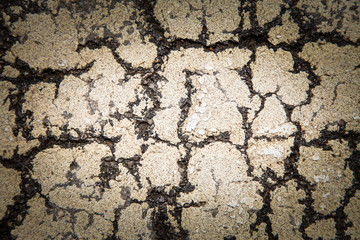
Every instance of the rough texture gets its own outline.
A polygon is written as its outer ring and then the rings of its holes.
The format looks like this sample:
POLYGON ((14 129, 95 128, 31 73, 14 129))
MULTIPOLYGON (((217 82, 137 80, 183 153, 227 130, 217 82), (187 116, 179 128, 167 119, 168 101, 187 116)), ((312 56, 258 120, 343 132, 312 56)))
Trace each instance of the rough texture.
POLYGON ((315 190, 312 195, 314 199, 314 209, 318 212, 325 214, 336 210, 345 193, 346 189, 350 187, 352 182, 352 171, 344 166, 346 166, 344 159, 346 159, 351 155, 347 147, 347 142, 340 143, 336 141, 329 141, 329 145, 334 151, 325 151, 311 147, 309 148, 300 148, 300 153, 303 157, 300 158, 298 170, 300 174, 304 176, 309 181, 315 185, 315 190))
POLYGON ((262 188, 259 183, 251 181, 251 178, 247 176, 246 172, 247 168, 244 157, 235 148, 228 144, 222 143, 213 143, 201 149, 195 149, 188 166, 188 178, 191 183, 195 185, 195 190, 189 194, 181 197, 180 202, 189 203, 193 201, 200 204, 200 207, 193 210, 185 209, 183 219, 185 228, 190 230, 190 239, 202 239, 208 236, 219 238, 232 234, 240 237, 242 232, 249 232, 250 219, 255 218, 253 210, 259 210, 261 207, 261 198, 258 193, 262 188))
POLYGON ((307 22, 314 22, 319 31, 324 33, 331 32, 336 32, 340 34, 346 38, 354 42, 358 41, 360 34, 359 18, 358 7, 358 3, 356 0, 344 1, 338 1, 332 0, 320 1, 302 0, 297 3, 297 6, 304 10, 303 14, 302 21, 307 22))
POLYGON ((299 38, 299 33, 298 35, 299 30, 299 26, 295 23, 294 22, 290 14, 290 12, 285 12, 287 13, 283 14, 281 19, 282 21, 281 25, 271 28, 268 35, 269 35, 269 40, 272 44, 276 45, 284 42, 288 44, 294 42, 299 38))
POLYGON ((293 181, 288 181, 287 185, 277 188, 272 194, 272 200, 271 204, 274 212, 269 216, 273 224, 274 233, 278 235, 279 239, 302 239, 302 235, 299 230, 302 220, 302 214, 304 210, 305 206, 300 204, 300 201, 305 198, 305 192, 297 188, 297 184, 293 181))
POLYGON ((19 173, 14 170, 10 169, 7 169, 1 165, 0 168, 1 169, 0 173, 0 177, 2 180, 2 184, 0 190, 2 194, 2 198, 0 200, 0 216, 2 219, 5 215, 7 210, 7 206, 13 204, 13 199, 16 195, 20 194, 20 187, 21 177, 19 173))
POLYGON ((31 0, 27 1, 1 1, 0 6, 0 133, 0 239, 226 239, 359 239, 360 175, 360 18, 358 1, 311 0, 281 1, 272 0, 240 1, 231 0, 155 1, 119 1, 97 0, 90 1, 31 0))

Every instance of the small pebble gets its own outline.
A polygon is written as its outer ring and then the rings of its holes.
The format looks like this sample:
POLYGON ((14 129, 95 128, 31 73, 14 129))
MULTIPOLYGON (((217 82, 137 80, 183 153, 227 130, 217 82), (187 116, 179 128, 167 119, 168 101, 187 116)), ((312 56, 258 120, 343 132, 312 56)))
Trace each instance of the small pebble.
POLYGON ((126 115, 124 116, 128 118, 132 117, 132 113, 127 112, 123 115, 126 115))
POLYGON ((315 161, 319 160, 320 155, 318 154, 320 153, 315 153, 317 154, 313 155, 313 160, 315 161))
POLYGON ((202 129, 198 131, 199 135, 204 135, 205 134, 205 130, 203 129, 202 129))
POLYGON ((150 89, 155 89, 155 85, 152 81, 151 83, 148 84, 150 85, 148 85, 150 89))

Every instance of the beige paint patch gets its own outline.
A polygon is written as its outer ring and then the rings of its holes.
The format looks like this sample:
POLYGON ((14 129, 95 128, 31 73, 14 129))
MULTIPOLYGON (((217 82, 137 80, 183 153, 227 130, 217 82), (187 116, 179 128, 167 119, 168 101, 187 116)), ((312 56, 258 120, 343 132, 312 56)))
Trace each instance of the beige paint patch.
POLYGON ((312 147, 300 147, 300 158, 298 164, 298 169, 300 174, 313 184, 316 184, 315 191, 311 194, 315 201, 313 204, 315 210, 320 213, 324 214, 328 214, 332 211, 335 211, 340 204, 340 202, 343 198, 346 189, 350 187, 352 183, 353 176, 352 172, 349 168, 345 168, 345 161, 351 154, 348 148, 346 141, 341 142, 337 140, 330 140, 329 144, 333 150, 331 151, 324 151, 324 150, 312 147))
POLYGON ((266 47, 261 47, 256 49, 256 60, 251 66, 253 73, 253 77, 252 81, 254 85, 254 89, 263 95, 267 93, 276 93, 284 103, 291 105, 298 105, 305 101, 307 97, 307 91, 309 87, 309 81, 307 78, 307 74, 303 72, 296 74, 291 72, 293 69, 293 59, 291 53, 280 49, 275 52, 273 50, 266 47))
POLYGON ((158 114, 161 116, 170 111, 173 115, 161 120, 158 116, 155 119, 155 128, 159 136, 167 136, 176 141, 178 117, 180 114, 179 104, 181 100, 186 98, 186 77, 182 69, 187 69, 193 72, 200 72, 202 73, 191 78, 192 84, 199 91, 192 95, 192 106, 190 110, 188 118, 184 123, 183 132, 189 132, 193 140, 197 141, 211 135, 218 134, 222 131, 230 131, 231 141, 238 143, 242 143, 244 136, 242 128, 242 117, 236 108, 238 104, 245 107, 257 106, 259 102, 257 98, 249 100, 245 97, 250 95, 248 88, 234 70, 244 66, 249 60, 251 52, 246 50, 238 49, 229 50, 217 55, 210 53, 205 53, 200 49, 189 49, 178 52, 172 52, 169 57, 162 74, 168 80, 160 83, 160 90, 162 94, 161 107, 170 109, 161 110, 158 114), (220 124, 216 119, 223 118, 229 119, 220 124), (233 89, 232 81, 238 82, 235 89, 233 89), (216 71, 220 72, 217 76, 212 74, 216 71), (164 129, 168 129, 172 132, 163 132, 164 129), (220 106, 224 107, 222 110, 220 106))
POLYGON ((255 214, 251 215, 248 214, 245 209, 241 208, 234 209, 228 206, 220 206, 211 209, 207 208, 187 208, 183 209, 182 218, 182 226, 189 231, 190 239, 198 240, 205 239, 224 239, 224 237, 231 235, 236 237, 238 239, 253 239, 250 234, 249 227, 250 223, 256 219, 255 214))
POLYGON ((151 214, 149 209, 143 204, 139 204, 135 203, 121 210, 120 219, 119 217, 118 226, 119 230, 116 235, 121 238, 130 239, 150 239, 151 233, 148 223, 149 223, 151 214))
POLYGON ((112 231, 113 225, 111 221, 107 220, 100 216, 99 215, 89 214, 83 211, 76 213, 75 215, 76 221, 74 231, 75 233, 79 239, 90 239, 99 240, 104 239, 112 235, 112 231))
POLYGON ((250 139, 248 143, 249 145, 247 152, 250 162, 250 164, 254 167, 253 174, 260 177, 266 171, 268 167, 275 172, 278 177, 283 176, 284 172, 284 160, 290 155, 291 151, 291 147, 293 146, 294 138, 290 136, 290 138, 283 140, 272 140, 268 141, 264 139, 265 140, 250 139))
POLYGON ((240 70, 250 61, 250 57, 252 53, 250 50, 246 49, 234 48, 230 48, 232 49, 227 49, 223 51, 216 54, 217 58, 217 61, 220 61, 219 68, 223 68, 230 70, 240 70))
POLYGON ((59 109, 54 103, 56 89, 56 85, 53 83, 43 83, 39 82, 41 83, 34 84, 30 86, 24 97, 25 101, 23 104, 23 113, 30 111, 32 112, 32 118, 29 118, 27 121, 28 126, 32 128, 31 134, 36 138, 47 135, 47 130, 50 130, 51 134, 55 135, 59 137, 61 133, 59 128, 63 126, 65 123, 64 115, 71 113, 69 112, 64 112, 59 109))
POLYGON ((53 13, 52 14, 56 15, 58 12, 58 8, 61 0, 46 0, 48 1, 44 2, 49 10, 53 13))
POLYGON ((17 87, 11 83, 6 81, 1 81, 0 84, 0 146, 0 156, 8 159, 12 157, 16 150, 19 155, 25 154, 31 149, 40 143, 36 140, 31 140, 29 141, 24 138, 21 131, 16 135, 14 135, 13 129, 17 128, 15 110, 10 110, 10 106, 11 102, 9 96, 9 95, 18 93, 17 87))
POLYGON ((268 240, 268 234, 266 232, 266 224, 264 223, 262 223, 258 226, 257 227, 256 231, 252 232, 251 237, 248 239, 263 240, 268 240))
POLYGON ((12 24, 10 22, 10 18, 11 18, 6 12, 2 12, 2 18, 4 21, 4 25, 8 27, 10 26, 8 25, 12 24))
MULTIPOLYGON (((106 127, 105 131, 107 132, 116 133, 116 135, 109 135, 115 137, 121 136, 120 142, 116 143, 115 146, 115 153, 114 153, 117 158, 130 158, 135 156, 136 155, 141 155, 141 145, 145 142, 142 140, 138 139, 136 134, 135 133, 134 125, 131 121, 127 119, 123 119, 122 121, 118 122, 115 120, 116 124, 113 129, 109 130, 106 127)), ((110 128, 110 124, 105 125, 110 128)))
POLYGON ((10 63, 15 63, 16 57, 11 51, 10 49, 10 51, 8 50, 2 58, 4 60, 10 63))
MULTIPOLYGON (((243 107, 254 108, 259 107, 259 99, 255 97, 249 100, 250 93, 245 83, 237 73, 236 69, 242 68, 249 60, 250 52, 245 50, 239 49, 229 50, 217 55, 210 53, 205 53, 199 49, 188 49, 181 52, 172 52, 162 74, 168 81, 159 85, 162 93, 162 107, 168 107, 173 109, 162 110, 167 112, 171 111, 173 116, 162 121, 161 124, 159 118, 155 118, 155 124, 157 131, 160 136, 170 135, 170 133, 161 133, 161 129, 171 129, 172 140, 177 134, 176 129, 180 110, 178 106, 174 104, 186 98, 185 81, 191 81, 197 93, 192 95, 192 104, 187 118, 182 129, 182 132, 188 133, 193 141, 198 141, 212 135, 216 135, 222 132, 229 131, 231 140, 235 143, 241 144, 244 139, 244 133, 242 129, 242 115, 238 112, 237 107, 243 107), (179 70, 184 68, 197 74, 187 79, 184 72, 179 70), (227 119, 221 123, 216 119, 227 119), (233 81, 237 82, 234 89, 233 81), (183 60, 178 61, 179 57, 183 60), (199 57, 202 61, 198 61, 199 57)), ((255 113, 250 110, 250 115, 255 113)))
POLYGON ((81 187, 84 189, 80 189, 74 186, 69 186, 66 190, 60 189, 56 189, 50 193, 50 199, 56 204, 60 207, 65 208, 71 208, 76 209, 83 210, 90 213, 103 215, 105 219, 111 221, 114 219, 114 215, 113 211, 121 204, 123 203, 123 200, 118 198, 118 193, 104 194, 101 195, 100 191, 94 187, 81 187), (83 197, 88 197, 91 196, 89 200, 83 197), (101 200, 96 200, 97 198, 101 198, 101 200))
POLYGON ((21 40, 10 48, 12 52, 21 59, 29 64, 33 68, 43 70, 47 68, 58 69, 64 69, 71 68, 76 65, 83 66, 85 65, 80 56, 76 51, 78 45, 76 27, 76 23, 67 10, 61 9, 58 16, 53 20, 51 16, 44 13, 38 14, 27 14, 25 20, 20 20, 17 22, 13 23, 11 28, 13 35, 18 36, 21 40))
POLYGON ((299 29, 298 25, 294 22, 291 16, 289 11, 287 11, 282 17, 282 25, 271 28, 271 29, 268 34, 269 38, 269 40, 272 44, 276 45, 284 42, 288 44, 296 41, 299 37, 299 29))
POLYGON ((165 37, 174 37, 194 40, 198 39, 199 35, 201 34, 202 28, 201 20, 203 16, 202 11, 202 3, 198 0, 189 2, 185 1, 178 0, 170 2, 166 0, 159 0, 156 4, 154 10, 155 16, 160 22, 162 26, 166 31, 165 33, 165 37), (181 24, 177 23, 181 22, 181 24))
POLYGON ((222 238, 230 234, 238 236, 244 236, 249 237, 249 224, 254 221, 255 215, 251 215, 250 209, 259 209, 262 204, 261 198, 256 192, 262 189, 261 185, 251 179, 247 174, 247 166, 243 156, 238 150, 229 144, 216 142, 201 148, 195 148, 189 163, 188 170, 188 176, 189 180, 195 187, 194 191, 186 195, 182 195, 178 202, 183 203, 188 203, 192 201, 201 204, 199 208, 188 208, 183 209, 182 225, 188 229, 192 239, 202 239, 210 237, 222 238))
POLYGON ((138 190, 135 180, 131 177, 126 168, 119 166, 120 174, 115 181, 109 181, 110 188, 104 191, 99 187, 100 179, 100 167, 103 158, 112 156, 109 147, 95 143, 72 149, 61 148, 58 146, 45 150, 37 154, 33 162, 33 178, 38 180, 42 187, 42 194, 49 196, 49 200, 58 206, 64 208, 72 208, 86 211, 93 214, 100 214, 106 219, 113 220, 114 216, 113 210, 125 202, 123 198, 119 198, 119 191, 123 188, 129 188, 134 197, 141 199, 142 192, 138 190), (69 181, 73 181, 72 185, 69 181))
MULTIPOLYGON (((107 202, 107 199, 111 200, 120 201, 122 205, 123 207, 125 202, 121 201, 123 200, 127 201, 131 199, 135 200, 136 201, 145 201, 147 196, 147 188, 139 186, 139 185, 135 177, 130 173, 129 169, 126 168, 119 164, 119 166, 120 174, 117 176, 115 181, 110 180, 112 181, 109 182, 111 191, 106 191, 104 197, 107 202), (126 198, 122 196, 122 200, 118 200, 119 196, 119 192, 124 192, 129 195, 126 198)), ((123 165, 123 161, 121 161, 122 163, 123 165)), ((127 164, 130 165, 132 164, 127 164)), ((106 205, 105 208, 106 210, 106 205)))
POLYGON ((16 69, 8 65, 4 66, 4 67, 3 71, 1 75, 5 77, 13 78, 17 78, 19 76, 20 72, 16 69))
POLYGON ((239 14, 240 2, 235 0, 226 1, 222 0, 211 1, 207 0, 204 7, 206 8, 205 14, 206 26, 209 32, 209 39, 207 42, 208 45, 214 44, 218 42, 229 40, 237 41, 236 35, 231 32, 238 28, 241 20, 241 18, 239 14))
MULTIPOLYGON (((223 74, 223 76, 204 75, 192 78, 198 92, 192 96, 192 104, 188 116, 189 116, 184 125, 183 132, 190 135, 190 139, 194 141, 202 140, 211 135, 218 135, 219 133, 229 131, 230 133, 231 141, 237 144, 242 144, 245 138, 245 134, 242 128, 242 124, 243 120, 241 115, 237 109, 237 103, 232 99, 228 99, 231 97, 235 98, 235 96, 230 96, 227 100, 226 87, 230 87, 229 82, 238 81, 238 88, 245 90, 238 100, 240 101, 245 98, 245 105, 248 100, 245 95, 250 93, 238 75, 223 74), (218 119, 223 119, 223 122, 219 122, 218 119)), ((233 91, 230 93, 241 93, 233 91)))
MULTIPOLYGON (((77 50, 79 43, 85 44, 87 40, 92 40, 96 37, 103 38, 104 36, 105 28, 116 36, 121 45, 117 50, 121 58, 131 63, 136 67, 150 67, 157 54, 157 49, 155 44, 149 42, 148 38, 143 42, 135 21, 141 19, 139 12, 135 10, 132 3, 126 5, 117 3, 110 8, 109 3, 103 2, 103 5, 96 5, 91 13, 85 15, 80 11, 76 13, 71 13, 66 9, 62 8, 56 9, 59 3, 55 1, 50 1, 45 4, 52 13, 56 12, 57 16, 53 18, 49 15, 44 13, 40 14, 27 14, 25 19, 12 24, 11 29, 13 34, 20 37, 20 41, 11 48, 12 52, 23 60, 29 63, 32 68, 43 70, 47 68, 58 69, 67 69, 77 67, 81 67, 86 64, 81 57, 77 50), (129 44, 122 44, 126 41, 129 44), (143 56, 138 59, 139 55, 143 56)), ((74 4, 73 7, 80 9, 82 6, 74 4)))
POLYGON ((288 121, 287 118, 286 113, 283 107, 280 102, 275 96, 270 96, 265 101, 264 107, 254 121, 252 125, 253 131, 254 136, 270 136, 268 137, 277 136, 281 136, 288 137, 296 131, 296 127, 293 123, 288 121))
POLYGON ((320 76, 321 81, 320 85, 314 88, 312 92, 314 95, 310 104, 295 108, 292 115, 292 119, 301 123, 302 127, 305 131, 305 139, 309 141, 320 136, 320 132, 324 129, 327 124, 339 123, 342 120, 346 122, 346 130, 360 131, 360 117, 358 119, 360 106, 359 100, 360 98, 360 84, 358 80, 360 77, 360 71, 356 66, 360 64, 360 59, 357 57, 360 53, 360 48, 355 48, 351 46, 339 47, 333 44, 319 42, 306 44, 300 56, 312 64, 316 66, 315 73, 320 76))
POLYGON ((54 146, 54 147, 43 151, 37 154, 33 161, 33 178, 37 179, 42 186, 42 194, 48 195, 52 189, 53 185, 59 185, 64 184, 68 181, 66 177, 66 173, 70 170, 70 165, 74 160, 73 153, 73 149, 63 149, 59 146, 54 146), (50 179, 52 181, 46 181, 50 179), (61 161, 58 160, 61 159, 61 161))
POLYGON ((349 204, 345 207, 344 211, 346 215, 347 213, 348 221, 351 222, 352 222, 352 227, 349 227, 346 232, 348 234, 351 236, 360 236, 360 221, 359 223, 360 215, 360 193, 358 190, 352 198, 351 197, 349 204))
MULTIPOLYGON (((57 126, 67 123, 68 129, 72 129, 71 135, 75 137, 81 137, 78 132, 84 133, 86 130, 91 128, 95 130, 95 134, 100 134, 101 130, 101 120, 107 120, 112 115, 116 113, 124 113, 129 110, 128 103, 136 100, 136 93, 140 91, 140 80, 139 76, 134 76, 126 82, 124 80, 124 69, 115 60, 110 50, 106 48, 96 50, 84 50, 81 55, 88 59, 96 60, 91 69, 86 73, 81 75, 80 78, 71 75, 64 77, 59 87, 57 98, 53 102, 55 106, 54 112, 57 112, 67 119, 59 123, 60 117, 46 116, 52 125, 57 126), (100 60, 97 56, 103 56, 100 60)), ((106 132, 107 135, 117 135, 116 132, 106 132)), ((105 130, 112 131, 111 127, 105 130)), ((42 117, 44 114, 40 112, 42 117)), ((46 107, 41 110, 46 110, 46 107)), ((54 116, 57 114, 53 113, 54 116)))
MULTIPOLYGON (((344 81, 349 82, 356 80, 349 77, 349 73, 356 74, 356 66, 358 66, 360 62, 358 56, 360 52, 360 47, 346 46, 340 47, 335 44, 331 43, 327 43, 323 41, 319 41, 314 43, 308 43, 304 45, 303 50, 300 54, 300 56, 311 63, 311 64, 316 66, 315 73, 321 77, 328 75, 330 76, 343 74, 347 77, 342 80, 344 81)), ((323 82, 327 82, 330 80, 326 80, 323 82)))
POLYGON ((161 139, 169 141, 173 143, 177 143, 180 139, 178 137, 177 126, 178 120, 180 116, 180 112, 179 108, 173 107, 169 108, 167 108, 162 110, 157 113, 153 119, 153 120, 155 124, 154 130, 155 132, 160 138, 161 139), (168 119, 167 122, 169 124, 163 124, 164 119, 168 119))
POLYGON ((196 148, 189 163, 188 170, 188 176, 189 180, 195 187, 195 191, 183 196, 181 202, 193 201, 198 202, 207 202, 206 207, 209 208, 215 207, 219 205, 236 205, 251 209, 253 208, 258 209, 261 205, 260 196, 255 193, 262 188, 257 182, 251 181, 252 179, 247 176, 247 169, 248 167, 242 154, 234 147, 228 144, 217 142, 206 146, 203 148, 196 148), (232 202, 238 202, 233 204, 232 202))
POLYGON ((137 25, 136 21, 144 21, 141 16, 140 12, 134 10, 133 6, 130 6, 134 3, 127 3, 125 7, 123 4, 117 3, 115 8, 110 12, 109 18, 106 22, 106 27, 111 21, 113 25, 111 31, 120 36, 117 40, 121 45, 114 51, 119 55, 119 57, 127 62, 131 63, 133 67, 140 67, 147 68, 151 67, 153 62, 157 56, 157 46, 153 43, 149 41, 151 39, 147 36, 144 37, 140 32, 141 31, 137 25), (120 27, 118 23, 121 22, 117 17, 121 16, 124 26, 120 27), (135 20, 130 13, 136 16, 135 20))
POLYGON ((18 91, 15 85, 9 82, 5 81, 1 81, 0 84, 0 114, 1 112, 0 119, 0 156, 7 158, 11 158, 13 152, 16 148, 17 144, 14 140, 15 140, 15 136, 13 135, 12 128, 16 126, 15 120, 16 114, 15 116, 15 111, 9 111, 10 105, 10 99, 8 99, 9 94, 14 93, 15 95, 18 91))
MULTIPOLYGON (((97 50, 86 50, 82 55, 89 56, 87 57, 96 61, 89 71, 81 75, 80 78, 85 82, 89 83, 88 97, 90 112, 97 115, 103 119, 109 118, 109 115, 118 112, 122 114, 129 110, 128 103, 136 100, 136 95, 141 89, 140 84, 141 80, 139 75, 132 76, 125 82, 125 70, 115 59, 110 49, 104 47, 97 50)), ((85 92, 84 96, 86 96, 85 92)))
POLYGON ((23 8, 20 6, 10 6, 10 8, 13 14, 15 14, 19 15, 23 12, 23 8))
POLYGON ((276 18, 280 13, 281 7, 285 5, 283 1, 271 0, 265 0, 261 1, 257 1, 256 6, 256 12, 259 26, 263 28, 265 24, 270 22, 276 18))
POLYGON ((209 45, 214 44, 218 42, 230 40, 237 41, 236 35, 231 32, 238 28, 241 20, 238 10, 240 6, 240 2, 231 0, 225 2, 221 0, 211 1, 208 0, 204 1, 173 1, 170 3, 167 1, 157 1, 154 12, 157 18, 166 31, 165 33, 165 37, 197 40, 199 39, 203 29, 203 25, 202 21, 206 21, 206 27, 209 34, 209 39, 205 41, 209 45))
POLYGON ((157 48, 155 44, 150 42, 149 43, 149 38, 146 38, 145 43, 141 40, 140 35, 139 33, 138 36, 132 36, 130 39, 130 43, 129 43, 125 45, 124 44, 117 48, 116 52, 119 54, 120 58, 121 58, 128 62, 132 64, 133 67, 142 67, 147 68, 151 67, 153 62, 157 56, 157 48))
POLYGON ((139 17, 140 12, 136 10, 133 2, 128 2, 125 4, 119 2, 113 3, 109 1, 102 1, 97 4, 94 2, 87 4, 72 3, 72 7, 77 10, 74 14, 78 24, 78 39, 81 44, 85 44, 89 40, 93 40, 97 38, 103 38, 108 31, 113 35, 108 39, 111 40, 115 37, 117 41, 121 43, 126 40, 129 36, 128 32, 133 32, 133 26, 135 25, 135 21, 145 21, 139 17), (92 11, 88 11, 90 7, 92 11))
POLYGON ((320 237, 327 240, 334 239, 335 237, 336 230, 335 225, 335 223, 333 219, 330 219, 326 220, 320 220, 309 226, 305 231, 305 232, 309 237, 313 239, 317 239, 320 237))
POLYGON ((180 160, 180 154, 176 147, 170 146, 164 143, 156 143, 149 146, 149 147, 143 156, 141 162, 141 166, 139 169, 139 173, 141 177, 141 181, 144 186, 149 185, 147 181, 146 177, 148 177, 152 185, 159 186, 165 186, 170 187, 177 186, 180 182, 180 173, 178 169, 177 161, 180 160))
MULTIPOLYGON (((98 117, 90 104, 88 100, 89 88, 89 84, 83 80, 79 78, 72 75, 64 77, 61 83, 58 90, 58 96, 54 101, 55 107, 64 115, 68 117, 67 122, 69 126, 68 129, 76 129, 81 132, 85 132, 85 130, 91 126, 94 126, 98 119, 98 117)), ((79 137, 78 133, 71 132, 74 137, 79 137)))
POLYGON ((250 17, 250 12, 245 12, 243 15, 244 22, 243 23, 242 29, 245 30, 250 30, 252 27, 250 17))
POLYGON ((71 214, 61 209, 57 209, 56 213, 49 213, 47 208, 45 204, 45 199, 44 199, 37 196, 29 200, 28 205, 29 207, 28 214, 25 218, 21 226, 17 227, 10 233, 20 240, 28 240, 30 235, 32 238, 41 239, 47 238, 58 239, 65 237, 68 233, 72 234, 71 214), (53 220, 56 219, 56 221, 53 220))
POLYGON ((21 177, 20 173, 15 170, 6 168, 0 164, 0 177, 1 181, 0 192, 1 193, 0 200, 0 219, 2 219, 5 215, 7 210, 7 206, 10 205, 14 204, 14 202, 13 198, 20 193, 21 190, 19 185, 21 182, 21 177))
POLYGON ((299 228, 302 222, 302 217, 305 205, 299 205, 299 200, 304 199, 306 195, 304 191, 296 189, 297 185, 295 181, 291 180, 287 184, 276 189, 271 195, 271 207, 274 213, 269 215, 272 225, 274 235, 278 234, 279 239, 302 239, 302 233, 299 232, 299 228))

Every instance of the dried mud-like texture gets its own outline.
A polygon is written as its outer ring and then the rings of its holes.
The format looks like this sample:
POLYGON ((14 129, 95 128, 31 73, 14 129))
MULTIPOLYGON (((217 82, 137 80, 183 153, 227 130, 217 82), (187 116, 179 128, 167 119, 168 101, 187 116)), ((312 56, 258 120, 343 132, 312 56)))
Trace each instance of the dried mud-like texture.
POLYGON ((241 5, 241 2, 232 0, 228 1, 223 1, 219 0, 213 1, 205 0, 207 1, 172 1, 170 2, 162 0, 164 1, 157 1, 154 12, 157 19, 165 30, 165 37, 191 39, 193 40, 204 39, 201 35, 204 28, 207 29, 206 43, 211 45, 221 41, 232 40, 236 40, 236 35, 232 32, 237 29, 241 21, 241 17, 238 12, 241 5), (181 21, 181 25, 177 24, 181 21))
POLYGON ((6 167, 0 166, 1 168, 0 176, 2 180, 1 190, 2 196, 0 200, 1 203, 0 208, 0 216, 2 219, 5 215, 7 210, 7 206, 13 204, 13 199, 16 195, 20 194, 20 187, 21 177, 19 173, 14 170, 5 168, 6 167))
POLYGON ((359 192, 357 192, 348 205, 345 210, 345 214, 347 214, 349 222, 351 225, 352 226, 348 228, 347 233, 352 236, 359 236, 360 234, 360 228, 358 219, 360 218, 360 210, 359 212, 360 207, 360 203, 359 192))
MULTIPOLYGON (((276 92, 282 102, 291 105, 298 105, 306 100, 307 96, 306 90, 307 92, 309 85, 309 81, 305 72, 296 73, 292 73, 293 69, 293 62, 291 53, 280 49, 275 52, 265 47, 256 50, 256 60, 252 66, 253 74, 253 79, 252 79, 254 90, 255 90, 263 95, 276 92)), ((275 103, 270 105, 276 105, 275 103)))
POLYGON ((327 220, 323 220, 316 222, 310 226, 307 230, 307 234, 310 238, 315 239, 319 239, 320 237, 324 239, 334 239, 335 237, 335 229, 334 224, 335 226, 333 219, 329 219, 327 220))
POLYGON ((272 199, 271 206, 273 210, 273 214, 269 215, 273 225, 274 232, 279 235, 279 239, 302 239, 302 235, 299 230, 301 225, 303 212, 306 207, 298 202, 305 198, 305 192, 302 190, 297 188, 297 185, 295 181, 291 180, 287 184, 276 189, 272 194, 272 199))
POLYGON ((359 83, 360 72, 358 67, 360 63, 358 47, 348 46, 339 47, 334 44, 321 42, 309 43, 305 45, 300 55, 302 57, 314 65, 316 75, 321 78, 321 83, 313 89, 313 96, 310 103, 306 105, 297 107, 294 111, 292 116, 294 120, 301 122, 304 130, 306 140, 311 140, 320 136, 322 130, 341 122, 345 121, 344 132, 355 131, 359 132, 359 115, 360 81, 359 83))
POLYGON ((290 12, 287 12, 282 15, 281 21, 282 21, 281 25, 273 27, 269 32, 269 40, 272 44, 276 45, 283 42, 288 43, 288 44, 294 42, 299 38, 299 33, 298 35, 299 30, 299 26, 294 22, 290 14, 290 12))
POLYGON ((0 189, 0 239, 323 239, 357 239, 360 235, 359 217, 360 159, 360 86, 359 9, 357 1, 229 1, 112 1, 102 0, 86 1, 1 1, 0 55, 0 175, 2 182, 0 189))
POLYGON ((201 19, 203 18, 202 5, 201 1, 173 1, 169 2, 165 0, 156 1, 156 5, 154 9, 154 13, 157 19, 161 24, 166 31, 164 35, 166 37, 175 36, 173 37, 196 40, 201 33, 202 29, 201 19), (181 21, 181 25, 177 24, 181 21))
POLYGON ((270 22, 280 15, 281 7, 285 5, 285 1, 267 0, 263 0, 265 1, 258 1, 256 4, 257 8, 257 12, 256 13, 259 26, 263 27, 266 24, 270 22))
POLYGON ((315 185, 314 191, 312 194, 314 201, 313 205, 315 210, 320 213, 325 214, 335 211, 338 205, 343 198, 345 191, 352 185, 352 171, 344 166, 346 166, 344 159, 347 159, 350 155, 347 145, 349 144, 345 141, 342 143, 332 140, 327 143, 334 151, 326 151, 312 147, 300 147, 300 154, 303 156, 309 156, 309 158, 301 157, 299 163, 298 169, 300 174, 304 176, 308 181, 315 185))
POLYGON ((199 207, 194 210, 189 208, 184 210, 184 214, 182 220, 185 228, 189 229, 190 239, 202 239, 211 236, 215 238, 219 238, 231 234, 240 237, 250 237, 250 233, 242 236, 243 232, 249 232, 249 223, 255 216, 254 210, 259 210, 262 206, 261 202, 262 200, 258 192, 262 190, 261 185, 257 182, 253 182, 251 177, 246 175, 247 167, 244 157, 235 147, 225 143, 212 143, 201 149, 194 149, 192 158, 189 160, 188 171, 188 179, 195 187, 194 191, 181 197, 178 201, 185 203, 190 203, 193 201, 201 203, 199 207))

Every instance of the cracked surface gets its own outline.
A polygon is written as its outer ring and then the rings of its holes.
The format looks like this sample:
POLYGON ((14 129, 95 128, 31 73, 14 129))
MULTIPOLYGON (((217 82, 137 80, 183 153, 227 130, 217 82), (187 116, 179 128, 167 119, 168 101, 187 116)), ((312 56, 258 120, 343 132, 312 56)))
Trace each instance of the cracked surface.
POLYGON ((2 181, 0 189, 0 239, 280 239, 358 239, 360 235, 360 182, 360 26, 359 5, 357 1, 309 1, 305 0, 285 1, 264 0, 260 1, 113 1, 101 0, 87 1, 24 1, 1 2, 0 95, 0 174, 2 181))

